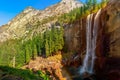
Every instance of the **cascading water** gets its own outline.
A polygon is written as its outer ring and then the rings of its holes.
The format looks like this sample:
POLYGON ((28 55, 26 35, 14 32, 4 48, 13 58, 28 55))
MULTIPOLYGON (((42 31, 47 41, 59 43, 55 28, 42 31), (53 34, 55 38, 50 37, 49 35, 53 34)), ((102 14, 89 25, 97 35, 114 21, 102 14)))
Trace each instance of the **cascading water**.
POLYGON ((86 48, 86 53, 85 57, 83 61, 83 64, 80 70, 80 72, 81 74, 86 72, 91 74, 95 71, 93 71, 94 65, 94 61, 96 57, 95 54, 96 45, 97 33, 98 29, 99 19, 101 11, 101 8, 97 13, 94 19, 93 31, 92 28, 92 24, 93 14, 88 15, 87 19, 86 30, 86 45, 87 43, 86 48))

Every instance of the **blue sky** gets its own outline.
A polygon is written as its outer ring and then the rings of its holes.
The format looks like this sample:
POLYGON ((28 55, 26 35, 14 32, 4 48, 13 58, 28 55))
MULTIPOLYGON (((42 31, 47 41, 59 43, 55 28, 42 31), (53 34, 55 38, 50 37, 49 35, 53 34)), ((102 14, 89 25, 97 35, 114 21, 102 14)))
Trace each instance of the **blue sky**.
MULTIPOLYGON (((61 1, 62 0, 1 0, 0 3, 0 26, 7 23, 7 22, 13 18, 23 10, 27 7, 30 6, 31 6, 37 9, 43 9, 49 6, 57 3, 61 1)), ((80 1, 84 1, 86 0, 82 0, 80 1)))

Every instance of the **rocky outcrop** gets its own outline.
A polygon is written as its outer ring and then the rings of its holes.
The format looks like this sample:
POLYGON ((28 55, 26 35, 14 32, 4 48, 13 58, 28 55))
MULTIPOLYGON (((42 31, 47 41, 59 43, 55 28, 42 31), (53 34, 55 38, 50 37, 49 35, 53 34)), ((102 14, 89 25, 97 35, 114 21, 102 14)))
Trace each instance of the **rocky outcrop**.
MULTIPOLYGON (((99 57, 120 57, 120 28, 120 1, 115 0, 111 0, 104 9, 102 9, 99 22, 98 29, 97 45, 96 51, 96 55, 99 57)), ((65 26, 65 45, 67 50, 71 52, 77 52, 81 54, 83 53, 83 54, 85 53, 86 43, 86 28, 85 30, 86 22, 86 18, 82 18, 84 19, 80 19, 76 21, 71 24, 65 26)), ((95 13, 94 16, 96 15, 95 13)))
POLYGON ((9 24, 4 25, 4 28, 3 26, 1 31, 0 29, 0 41, 2 41, 2 42, 7 40, 9 39, 13 39, 18 38, 25 37, 31 34, 31 35, 35 32, 43 32, 52 25, 56 21, 57 17, 58 16, 63 15, 61 14, 67 13, 74 9, 75 8, 80 7, 84 4, 82 4, 79 2, 75 0, 63 0, 57 4, 53 5, 49 7, 44 10, 37 10, 31 7, 28 7, 19 14, 13 19, 9 22, 7 23, 9 24), (47 19, 51 18, 49 17, 53 17, 56 18, 56 19, 52 20, 54 19, 48 21, 49 22, 43 22, 48 20, 47 19), (38 24, 39 22, 39 26, 37 26, 38 24))
POLYGON ((108 52, 109 56, 114 57, 120 57, 120 1, 116 0, 112 0, 107 4, 109 5, 105 8, 106 16, 106 32, 109 37, 109 48, 108 52))
MULTIPOLYGON (((102 79, 101 76, 96 76, 99 78, 97 79, 104 80, 118 80, 120 75, 120 62, 119 64, 120 58, 120 1, 118 0, 110 0, 106 7, 103 10, 102 8, 101 14, 99 19, 98 30, 97 34, 98 34, 96 46, 96 58, 95 69, 97 73, 97 75, 102 75, 103 77, 102 79), (116 77, 111 75, 116 74, 118 78, 116 79, 116 77), (110 79, 109 78, 109 76, 112 76, 112 78, 110 79), (104 78, 106 79, 103 79, 104 78)), ((33 29, 35 27, 30 23, 35 23, 38 21, 40 21, 49 17, 64 14, 62 13, 67 13, 74 8, 82 6, 82 4, 80 4, 74 0, 62 0, 61 2, 53 6, 51 6, 43 11, 39 11, 34 9, 30 7, 26 9, 14 19, 4 26, 5 27, 0 28, 0 41, 4 41, 11 38, 21 37, 29 32, 29 30, 33 29)), ((81 58, 79 59, 77 59, 82 61, 86 51, 86 17, 83 18, 78 20, 77 20, 72 23, 65 25, 64 26, 65 31, 64 34, 65 43, 64 50, 70 52, 77 54, 78 54, 77 57, 81 58)), ((55 21, 51 21, 41 26, 43 27, 38 27, 41 28, 37 31, 41 31, 40 32, 44 29, 44 30, 52 25, 55 21)), ((76 56, 74 56, 70 59, 73 61, 76 57, 76 56)), ((32 64, 31 62, 30 67, 34 66, 32 64)), ((97 13, 94 13, 94 17, 96 14, 97 13)), ((35 31, 38 29, 36 29, 32 30, 35 31)), ((58 72, 56 71, 55 71, 56 73, 58 72)), ((94 24, 93 22, 92 24, 94 24)), ((36 65, 38 65, 37 63, 36 65)), ((52 67, 54 67, 53 65, 52 67)), ((51 69, 51 66, 50 67, 51 69)))
POLYGON ((120 1, 116 0, 110 0, 106 7, 102 10, 102 12, 100 20, 100 26, 98 34, 99 34, 98 39, 98 43, 97 41, 98 46, 96 51, 97 53, 96 69, 98 74, 103 76, 103 78, 99 76, 99 79, 102 80, 119 80, 120 78, 120 77, 117 76, 120 76, 120 62, 119 64, 120 58, 120 1), (112 74, 116 74, 117 75, 112 75, 112 74))
POLYGON ((27 65, 22 68, 26 68, 34 71, 41 70, 44 72, 46 72, 47 76, 48 74, 52 80, 65 80, 67 79, 63 77, 62 71, 62 67, 63 67, 61 63, 62 56, 61 55, 61 54, 57 55, 47 58, 39 57, 38 56, 35 60, 31 60, 28 65, 27 65))
MULTIPOLYGON (((41 11, 37 10, 33 9, 35 8, 29 7, 27 8, 13 19, 12 20, 8 22, 9 23, 5 25, 6 27, 6 29, 1 31, 0 35, 0 39, 2 39, 0 41, 5 41, 8 39, 13 39, 18 38, 23 36, 29 32, 29 29, 26 27, 28 27, 27 24, 29 24, 29 25, 30 30, 32 25, 30 25, 31 21, 32 23, 35 15, 38 15, 36 14, 41 13, 41 11)), ((35 20, 34 20, 35 23, 37 21, 35 20)), ((3 25, 2 27, 4 28, 3 25)))
MULTIPOLYGON (((110 0, 105 8, 102 9, 99 21, 98 30, 98 34, 96 46, 96 57, 97 55, 95 62, 96 60, 95 67, 95 68, 97 76, 97 80, 119 80, 120 78, 120 62, 119 64, 120 58, 120 1, 116 0, 110 0), (116 75, 113 75, 114 74, 116 75)), ((81 23, 81 19, 77 21, 76 21, 70 25, 66 26, 65 31, 65 45, 68 51, 74 51, 80 54, 81 61, 85 53, 86 47, 86 28, 85 30, 86 22, 86 18, 83 18, 82 21, 82 25, 81 23)), ((94 15, 96 15, 95 13, 94 15)))
POLYGON ((65 29, 64 27, 65 31, 64 33, 65 41, 65 51, 67 51, 75 53, 84 54, 85 52, 86 40, 85 42, 86 38, 85 35, 86 37, 86 20, 84 19, 80 19, 68 25, 65 25, 65 29))

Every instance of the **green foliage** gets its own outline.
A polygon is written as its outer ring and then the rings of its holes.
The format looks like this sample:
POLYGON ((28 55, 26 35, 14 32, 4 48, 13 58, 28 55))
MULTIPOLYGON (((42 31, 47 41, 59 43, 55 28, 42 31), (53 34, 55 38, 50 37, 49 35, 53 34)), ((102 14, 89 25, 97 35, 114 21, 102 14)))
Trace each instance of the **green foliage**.
POLYGON ((100 8, 104 8, 106 5, 108 0, 102 0, 102 2, 100 3, 96 0, 86 0, 86 2, 82 7, 73 9, 71 12, 64 14, 58 18, 58 21, 63 24, 64 23, 71 23, 77 19, 79 19, 85 17, 90 14, 92 13, 96 13, 100 8))
POLYGON ((48 40, 46 38, 45 43, 45 50, 46 56, 49 56, 49 49, 48 40))
MULTIPOLYGON (((64 40, 63 38, 64 32, 63 27, 57 27, 57 29, 54 25, 51 29, 46 30, 46 32, 42 34, 35 34, 31 39, 27 40, 22 39, 16 40, 18 39, 12 40, 8 40, 5 42, 1 42, 0 45, 0 65, 3 65, 15 67, 20 67, 25 64, 28 63, 29 63, 30 59, 34 59, 38 56, 46 55, 45 56, 47 57, 51 55, 52 55, 58 51, 63 49, 64 44, 64 40)), ((95 13, 101 8, 105 7, 107 0, 102 0, 102 2, 100 3, 97 2, 97 0, 87 0, 86 3, 86 4, 79 8, 73 9, 70 13, 64 14, 58 18, 58 22, 60 22, 62 24, 72 22, 76 20, 77 19, 85 17, 89 14, 91 13, 95 13)), ((40 27, 41 29, 42 24, 43 24, 51 20, 53 20, 56 18, 54 17, 49 17, 51 18, 44 19, 44 20, 40 22, 36 22, 36 25, 33 25, 37 28, 40 27)), ((27 24, 28 28, 32 25, 28 24, 27 24)), ((33 27, 30 31, 32 32, 33 27)))
POLYGON ((64 14, 58 18, 58 22, 59 20, 61 24, 62 22, 62 24, 65 23, 73 22, 73 21, 77 19, 75 18, 80 18, 81 14, 82 15, 81 11, 82 13, 81 8, 75 8, 77 9, 73 9, 71 12, 64 14))
POLYGON ((29 45, 26 45, 25 50, 25 63, 28 63, 29 62, 31 58, 30 59, 30 54, 29 45))
POLYGON ((36 58, 37 56, 37 48, 35 44, 34 45, 33 49, 34 48, 33 54, 33 58, 36 58))
POLYGON ((48 76, 41 71, 39 71, 41 70, 37 71, 37 75, 38 73, 43 79, 44 80, 50 80, 48 76))
POLYGON ((0 80, 6 80, 1 76, 4 74, 8 76, 11 76, 18 77, 24 80, 49 80, 49 77, 45 74, 43 72, 39 71, 35 73, 33 73, 33 72, 29 70, 25 70, 13 68, 5 66, 0 66, 0 80))
POLYGON ((102 0, 101 4, 100 5, 102 6, 99 6, 103 8, 108 4, 106 3, 110 0, 102 0))
POLYGON ((24 64, 25 60, 25 54, 22 53, 24 53, 21 47, 22 47, 22 43, 21 45, 20 40, 9 40, 0 44, 0 58, 1 56, 0 61, 0 65, 7 65, 15 67, 15 65, 20 63, 23 64, 24 64))
POLYGON ((1 42, 0 45, 0 65, 4 65, 14 67, 20 67, 27 63, 29 63, 30 59, 34 59, 38 56, 45 55, 47 57, 51 55, 59 50, 62 50, 64 44, 63 35, 63 29, 62 27, 58 28, 53 27, 51 30, 46 30, 46 32, 42 34, 37 34, 32 37, 34 38, 24 41, 22 39, 16 40, 18 39, 14 40, 8 40, 5 42, 1 42))
POLYGON ((52 55, 52 53, 54 53, 58 51, 58 50, 62 50, 64 45, 63 34, 63 28, 62 27, 58 28, 53 27, 51 30, 48 30, 46 31, 44 36, 45 40, 45 50, 46 56, 52 55))

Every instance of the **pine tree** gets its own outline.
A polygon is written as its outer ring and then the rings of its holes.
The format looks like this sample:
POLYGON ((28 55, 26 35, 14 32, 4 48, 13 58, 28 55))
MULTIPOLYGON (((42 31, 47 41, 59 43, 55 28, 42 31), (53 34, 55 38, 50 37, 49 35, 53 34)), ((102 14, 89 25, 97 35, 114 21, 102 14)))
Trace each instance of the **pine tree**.
POLYGON ((27 45, 25 48, 25 63, 28 63, 29 62, 31 58, 30 59, 29 48, 27 45))
POLYGON ((35 59, 37 56, 37 48, 35 44, 34 45, 33 55, 33 59, 35 59))
POLYGON ((41 44, 40 46, 41 42, 41 39, 39 38, 37 45, 36 43, 37 47, 37 52, 39 57, 41 54, 41 44))
POLYGON ((44 37, 45 41, 45 48, 44 46, 45 50, 45 54, 47 58, 50 54, 49 51, 50 53, 49 42, 49 30, 46 30, 44 37))
POLYGON ((49 55, 49 49, 48 40, 46 38, 45 45, 45 49, 46 57, 50 56, 49 55))
POLYGON ((89 9, 92 5, 92 0, 87 0, 86 3, 89 9))
POLYGON ((53 34, 54 32, 53 36, 54 46, 55 44, 54 48, 54 52, 56 52, 57 51, 59 46, 58 37, 58 32, 57 28, 53 27, 55 28, 53 28, 54 30, 53 34))
POLYGON ((81 7, 80 10, 80 15, 84 14, 83 13, 83 7, 81 7))
POLYGON ((49 38, 49 52, 51 55, 52 51, 52 44, 53 46, 52 41, 52 34, 50 30, 50 32, 49 35, 50 33, 49 38))
POLYGON ((50 34, 50 42, 51 44, 50 49, 51 53, 54 52, 55 45, 54 32, 54 28, 52 28, 50 34))
POLYGON ((60 38, 62 49, 64 45, 64 36, 63 38, 64 34, 64 30, 62 26, 60 29, 60 38))
POLYGON ((93 0, 93 9, 95 10, 97 4, 97 0, 93 0))
POLYGON ((44 38, 42 34, 40 36, 40 44, 39 42, 40 47, 39 51, 39 55, 42 55, 44 52, 44 38))

